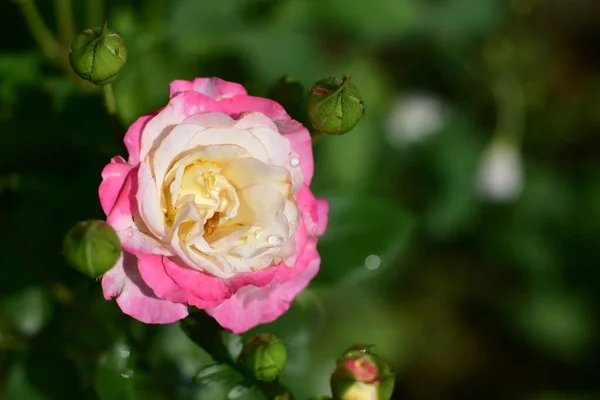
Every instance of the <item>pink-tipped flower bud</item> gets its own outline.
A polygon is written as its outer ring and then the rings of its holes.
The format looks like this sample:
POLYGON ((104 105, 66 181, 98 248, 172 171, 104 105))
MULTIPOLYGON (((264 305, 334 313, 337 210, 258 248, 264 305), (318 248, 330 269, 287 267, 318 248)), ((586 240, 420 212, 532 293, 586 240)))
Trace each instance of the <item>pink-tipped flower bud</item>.
POLYGON ((368 347, 355 346, 346 351, 338 360, 338 364, 330 379, 331 388, 334 398, 342 400, 388 400, 391 398, 394 386, 395 374, 393 369, 384 359, 377 355, 370 352, 368 347))

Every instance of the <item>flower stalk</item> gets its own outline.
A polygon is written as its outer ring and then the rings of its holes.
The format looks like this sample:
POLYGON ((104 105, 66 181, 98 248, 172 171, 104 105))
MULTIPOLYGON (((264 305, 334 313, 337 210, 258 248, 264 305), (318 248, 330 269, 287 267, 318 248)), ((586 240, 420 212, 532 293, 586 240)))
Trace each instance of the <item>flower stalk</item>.
POLYGON ((62 49, 67 49, 73 39, 75 32, 74 21, 73 17, 71 0, 55 0, 55 12, 57 21, 59 41, 62 49))
POLYGON ((42 18, 36 5, 33 0, 15 0, 21 10, 28 28, 44 54, 51 60, 57 63, 61 62, 60 61, 61 46, 42 18))

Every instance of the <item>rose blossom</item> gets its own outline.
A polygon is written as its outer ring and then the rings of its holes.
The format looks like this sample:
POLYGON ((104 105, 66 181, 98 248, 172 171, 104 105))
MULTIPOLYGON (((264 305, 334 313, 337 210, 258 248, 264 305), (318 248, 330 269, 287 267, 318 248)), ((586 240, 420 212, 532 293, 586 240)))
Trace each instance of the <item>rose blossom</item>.
POLYGON ((315 199, 309 187, 313 173, 312 143, 307 129, 291 118, 279 104, 269 99, 249 96, 241 85, 216 78, 197 78, 193 82, 175 81, 171 83, 170 100, 166 107, 138 119, 127 131, 125 141, 129 155, 127 161, 117 155, 103 170, 99 196, 109 224, 115 229, 122 243, 123 253, 115 266, 103 276, 102 285, 105 299, 115 299, 123 312, 145 323, 170 323, 186 317, 188 305, 204 309, 224 327, 236 332, 243 332, 259 324, 269 322, 286 312, 295 297, 317 273, 321 261, 316 249, 317 237, 323 233, 327 224, 328 202, 315 199))

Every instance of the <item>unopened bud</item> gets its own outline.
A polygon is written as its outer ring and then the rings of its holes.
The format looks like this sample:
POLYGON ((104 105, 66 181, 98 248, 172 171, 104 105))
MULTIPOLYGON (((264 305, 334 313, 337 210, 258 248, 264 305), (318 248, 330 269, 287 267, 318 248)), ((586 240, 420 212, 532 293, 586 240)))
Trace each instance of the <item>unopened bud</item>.
POLYGON ((307 112, 311 123, 317 131, 333 135, 341 135, 353 129, 362 118, 364 114, 364 106, 362 98, 356 86, 351 83, 349 77, 343 77, 342 79, 335 77, 329 77, 316 82, 309 92, 307 99, 307 112))
POLYGON ((242 362, 248 370, 257 380, 264 381, 273 381, 283 370, 287 360, 287 351, 285 345, 282 340, 270 334, 257 334, 249 339, 242 350, 241 357, 242 362))
POLYGON ((113 229, 106 222, 97 220, 90 220, 77 223, 72 227, 64 238, 63 247, 64 256, 68 264, 79 271, 91 277, 97 277, 102 275, 115 265, 121 253, 121 246, 119 238, 113 229))
POLYGON ((105 27, 95 27, 86 29, 79 33, 71 44, 69 58, 71 66, 78 76, 97 85, 103 85, 110 82, 121 71, 125 64, 127 54, 124 41, 120 34, 105 27))
POLYGON ((338 360, 338 364, 330 379, 331 387, 334 398, 342 400, 389 400, 392 395, 394 385, 395 375, 393 368, 383 359, 377 355, 370 352, 367 347, 353 347, 345 352, 338 360))

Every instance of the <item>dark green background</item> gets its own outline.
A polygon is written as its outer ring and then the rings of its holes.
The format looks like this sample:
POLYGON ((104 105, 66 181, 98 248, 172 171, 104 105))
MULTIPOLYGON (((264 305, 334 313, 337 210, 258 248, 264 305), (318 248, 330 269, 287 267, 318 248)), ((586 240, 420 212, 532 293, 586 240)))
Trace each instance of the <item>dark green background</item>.
MULTIPOLYGON (((281 335, 289 346, 290 360, 282 379, 300 399, 327 392, 335 357, 353 343, 370 343, 397 367, 397 399, 491 399, 562 400, 600 399, 599 271, 600 221, 600 3, 594 0, 171 0, 123 1, 105 3, 110 27, 124 34, 128 49, 128 64, 114 84, 121 118, 127 123, 166 104, 170 80, 214 75, 244 84, 252 94, 265 95, 280 75, 289 74, 308 86, 324 76, 348 74, 364 96, 366 115, 356 129, 343 137, 322 137, 315 146, 316 168, 313 190, 331 201, 331 226, 321 242, 322 270, 308 290, 298 297, 291 311, 273 324, 255 329, 281 335), (486 144, 498 129, 497 112, 518 107, 513 127, 523 133, 524 190, 516 200, 501 205, 483 201, 473 185, 486 144), (417 90, 440 98, 447 110, 443 125, 430 137, 398 148, 387 142, 385 126, 395 100, 417 90), (376 254, 383 262, 376 271, 365 268, 365 257, 376 254), (522 90, 525 100, 522 107, 508 83, 522 90)), ((99 283, 66 267, 60 255, 61 238, 77 220, 103 217, 97 198, 100 170, 120 148, 104 111, 101 93, 85 90, 45 59, 30 35, 15 2, 1 0, 0 13, 0 223, 2 227, 0 285, 0 399, 179 399, 199 398, 190 377, 209 359, 180 332, 178 325, 146 327, 121 314, 115 302, 104 302, 99 283)), ((73 0, 78 30, 104 17, 87 13, 85 1, 73 0)), ((39 0, 39 5, 46 22, 54 29, 53 3, 39 0)))

